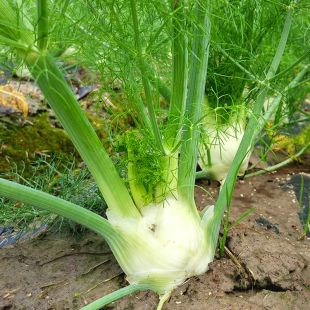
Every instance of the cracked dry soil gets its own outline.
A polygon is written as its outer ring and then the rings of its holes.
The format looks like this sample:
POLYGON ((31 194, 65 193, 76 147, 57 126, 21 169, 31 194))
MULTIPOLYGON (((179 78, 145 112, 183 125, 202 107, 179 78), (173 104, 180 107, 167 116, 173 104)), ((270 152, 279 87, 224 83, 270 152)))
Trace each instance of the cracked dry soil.
MULTIPOLYGON (((284 168, 275 173, 271 173, 237 181, 231 205, 230 224, 246 212, 256 206, 252 213, 229 231, 227 241, 227 251, 222 259, 216 256, 214 262, 210 264, 208 272, 199 277, 191 279, 176 289, 162 309, 192 310, 209 309, 277 309, 282 310, 291 309, 310 310, 310 293, 308 289, 310 285, 310 240, 297 241, 302 234, 302 227, 298 218, 299 206, 293 190, 283 190, 283 186, 293 175, 301 172, 304 167, 293 165, 284 168), (264 219, 268 224, 263 227, 257 223, 256 219, 264 219)), ((80 237, 65 237, 50 234, 16 245, 10 245, 0 250, 0 310, 9 309, 28 310, 64 310, 79 309, 102 296, 128 284, 121 270, 105 242, 92 232, 88 231, 80 237)), ((156 309, 158 302, 158 296, 150 291, 134 293, 107 306, 103 309, 128 310, 156 309)), ((216 199, 219 191, 217 182, 198 181, 195 196, 197 207, 201 209, 212 202, 206 190, 216 199)))

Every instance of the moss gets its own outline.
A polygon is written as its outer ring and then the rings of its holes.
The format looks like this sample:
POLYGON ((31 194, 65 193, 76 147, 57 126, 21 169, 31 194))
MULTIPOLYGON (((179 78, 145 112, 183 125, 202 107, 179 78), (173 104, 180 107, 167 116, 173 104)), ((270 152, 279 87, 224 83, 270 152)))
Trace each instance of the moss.
MULTIPOLYGON (((53 127, 49 123, 50 121, 48 113, 42 113, 32 117, 27 117, 28 123, 23 127, 18 127, 6 122, 2 122, 0 128, 0 172, 5 175, 13 170, 19 174, 23 174, 23 178, 28 178, 33 175, 33 162, 40 156, 46 155, 50 158, 57 156, 61 153, 65 155, 63 164, 67 164, 66 157, 74 156, 76 161, 77 166, 82 160, 70 139, 63 129, 53 127)), ((104 118, 96 116, 96 112, 92 113, 88 111, 84 111, 93 128, 109 154, 112 150, 108 132, 112 133, 113 135, 133 126, 134 122, 130 114, 124 105, 127 101, 124 95, 120 93, 112 101, 116 108, 109 110, 107 114, 104 118)))
POLYGON ((3 128, 0 129, 1 141, 2 148, 1 146, 0 166, 1 172, 6 173, 10 172, 12 168, 17 167, 13 170, 20 174, 24 171, 23 176, 27 178, 33 174, 33 169, 31 163, 44 154, 51 157, 60 153, 70 156, 71 154, 75 155, 78 162, 81 160, 75 148, 64 130, 52 127, 48 123, 49 118, 45 112, 32 118, 28 118, 28 124, 31 122, 33 125, 27 125, 21 128, 17 128, 14 125, 8 124, 3 128))

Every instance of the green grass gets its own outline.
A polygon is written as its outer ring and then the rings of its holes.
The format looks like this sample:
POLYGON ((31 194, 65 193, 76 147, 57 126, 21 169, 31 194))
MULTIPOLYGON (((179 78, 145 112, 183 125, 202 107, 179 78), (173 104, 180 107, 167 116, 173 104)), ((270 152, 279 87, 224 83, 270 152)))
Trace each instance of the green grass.
MULTIPOLYGON (((7 178, 12 179, 16 182, 45 192, 79 205, 100 215, 104 216, 106 208, 106 204, 98 189, 95 187, 95 183, 86 167, 80 169, 76 167, 74 156, 68 157, 60 155, 47 161, 46 158, 40 158, 33 163, 35 168, 31 177, 20 174, 17 171, 6 174, 7 178)), ((71 229, 64 229, 68 233, 78 233, 83 231, 83 227, 75 223, 60 216, 56 216, 46 211, 43 211, 31 206, 20 203, 13 202, 4 198, 0 198, 0 227, 5 226, 9 226, 13 228, 17 231, 28 229, 32 230, 45 223, 49 223, 49 227, 55 232, 60 232, 64 226, 71 229)))

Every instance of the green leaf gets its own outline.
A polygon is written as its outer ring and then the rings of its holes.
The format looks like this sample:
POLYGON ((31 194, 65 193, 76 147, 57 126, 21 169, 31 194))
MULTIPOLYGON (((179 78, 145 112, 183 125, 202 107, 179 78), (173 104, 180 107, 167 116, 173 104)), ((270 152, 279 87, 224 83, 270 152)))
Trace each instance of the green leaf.
POLYGON ((227 229, 229 230, 237 224, 248 215, 255 210, 256 207, 253 207, 252 209, 248 211, 243 215, 235 222, 227 229))

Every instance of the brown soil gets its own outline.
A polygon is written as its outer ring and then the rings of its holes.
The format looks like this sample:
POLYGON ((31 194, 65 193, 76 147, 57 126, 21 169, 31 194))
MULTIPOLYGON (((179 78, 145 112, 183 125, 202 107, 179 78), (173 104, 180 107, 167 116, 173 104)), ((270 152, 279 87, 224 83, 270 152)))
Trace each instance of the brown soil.
MULTIPOLYGON (((228 232, 227 247, 232 255, 227 254, 221 259, 217 256, 206 274, 190 280, 175 290, 162 309, 196 310, 205 309, 298 309, 303 310, 309 309, 310 293, 308 289, 310 285, 310 241, 297 241, 302 234, 302 227, 298 218, 299 206, 294 192, 290 190, 284 191, 280 184, 286 183, 295 173, 300 173, 306 166, 290 165, 274 173, 270 173, 243 180, 237 181, 231 205, 230 224, 252 208, 257 207, 252 213, 228 232), (270 226, 260 227, 254 219, 264 219, 270 222, 270 226), (275 234, 276 227, 280 235, 275 234)), ((120 268, 105 242, 92 232, 87 232, 79 237, 64 237, 49 234, 18 245, 10 245, 0 250, 1 267, 0 274, 0 309, 51 310, 80 309, 85 305, 127 284, 120 268)), ((127 310, 156 309, 159 297, 151 291, 133 293, 105 307, 104 309, 127 310)), ((197 207, 201 209, 212 202, 205 189, 216 199, 219 191, 218 182, 198 181, 195 195, 197 207)))

